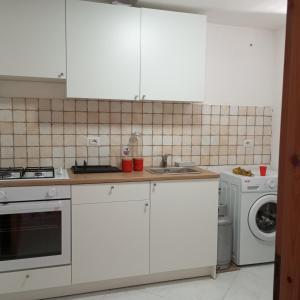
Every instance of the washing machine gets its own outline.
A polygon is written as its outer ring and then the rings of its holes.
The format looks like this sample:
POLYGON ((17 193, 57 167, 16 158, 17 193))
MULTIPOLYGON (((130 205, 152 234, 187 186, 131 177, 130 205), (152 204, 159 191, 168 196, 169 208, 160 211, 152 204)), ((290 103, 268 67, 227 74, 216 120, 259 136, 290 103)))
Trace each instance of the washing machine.
POLYGON ((233 221, 233 250, 232 259, 238 266, 246 265, 273 262, 275 254, 276 215, 277 201, 277 189, 278 179, 277 172, 272 171, 268 171, 268 176, 262 177, 257 174, 251 177, 236 175, 231 172, 222 172, 220 176, 220 198, 219 202, 222 204, 227 204, 229 215, 233 221))

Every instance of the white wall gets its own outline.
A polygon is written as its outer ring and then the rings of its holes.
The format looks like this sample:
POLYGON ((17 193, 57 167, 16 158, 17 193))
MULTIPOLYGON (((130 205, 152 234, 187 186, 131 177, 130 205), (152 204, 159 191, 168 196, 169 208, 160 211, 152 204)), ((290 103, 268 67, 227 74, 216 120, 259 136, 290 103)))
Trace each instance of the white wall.
POLYGON ((209 23, 208 26, 207 39, 206 102, 214 104, 243 105, 250 105, 265 106, 272 105, 273 101, 273 76, 274 54, 273 31, 269 30, 222 25, 209 23), (249 46, 252 42, 253 46, 249 46))
POLYGON ((280 133, 281 117, 282 97, 283 77, 284 61, 285 39, 285 28, 283 28, 274 32, 274 47, 275 51, 274 62, 274 86, 273 93, 274 91, 273 100, 273 114, 272 123, 273 121, 272 128, 272 155, 271 153, 272 161, 271 163, 273 168, 278 169, 279 155, 280 133))

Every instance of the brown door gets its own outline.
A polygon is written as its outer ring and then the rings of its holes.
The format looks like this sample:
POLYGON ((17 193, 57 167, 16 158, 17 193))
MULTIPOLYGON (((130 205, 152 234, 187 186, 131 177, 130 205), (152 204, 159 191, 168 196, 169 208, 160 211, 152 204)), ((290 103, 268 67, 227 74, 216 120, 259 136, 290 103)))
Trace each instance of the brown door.
POLYGON ((300 0, 288 0, 288 7, 286 37, 285 67, 284 72, 283 104, 282 115, 280 150, 279 177, 278 206, 277 239, 276 242, 276 257, 274 283, 274 300, 300 300, 300 0))

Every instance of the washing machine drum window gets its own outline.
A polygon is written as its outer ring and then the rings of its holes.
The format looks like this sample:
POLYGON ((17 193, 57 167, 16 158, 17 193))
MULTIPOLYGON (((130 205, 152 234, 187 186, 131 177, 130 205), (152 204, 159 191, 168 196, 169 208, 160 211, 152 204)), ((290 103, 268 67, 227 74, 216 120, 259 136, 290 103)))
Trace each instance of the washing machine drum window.
POLYGON ((277 195, 265 195, 257 200, 250 209, 249 214, 248 221, 251 232, 259 239, 264 241, 268 241, 272 242, 275 241, 276 225, 277 198, 277 195))

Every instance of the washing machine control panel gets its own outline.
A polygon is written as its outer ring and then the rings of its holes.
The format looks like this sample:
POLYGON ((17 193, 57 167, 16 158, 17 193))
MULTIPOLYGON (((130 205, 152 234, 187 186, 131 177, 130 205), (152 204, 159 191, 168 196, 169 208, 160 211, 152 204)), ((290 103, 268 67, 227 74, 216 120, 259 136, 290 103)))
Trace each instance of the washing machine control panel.
POLYGON ((242 183, 242 192, 276 192, 277 190, 277 177, 264 177, 266 178, 259 177, 255 177, 251 178, 243 178, 242 183))

